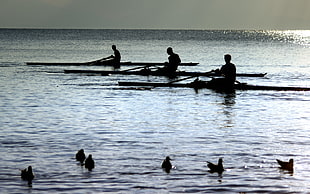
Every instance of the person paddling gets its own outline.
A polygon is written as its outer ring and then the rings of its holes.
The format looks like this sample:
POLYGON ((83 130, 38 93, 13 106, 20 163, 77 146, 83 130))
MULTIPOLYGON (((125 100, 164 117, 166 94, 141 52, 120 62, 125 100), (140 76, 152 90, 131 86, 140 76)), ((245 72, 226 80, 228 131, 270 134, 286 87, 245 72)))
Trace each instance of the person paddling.
POLYGON ((169 73, 174 73, 177 69, 181 62, 181 60, 178 54, 174 53, 172 48, 170 47, 168 47, 167 50, 167 54, 169 55, 168 60, 169 62, 165 64, 164 69, 165 70, 169 73))
POLYGON ((232 90, 234 86, 234 84, 236 80, 236 66, 232 63, 231 62, 231 55, 227 54, 225 56, 224 54, 225 65, 223 65, 220 69, 214 70, 214 71, 220 75, 224 76, 224 78, 215 78, 208 82, 208 84, 210 88, 225 90, 232 90))
POLYGON ((114 55, 112 55, 108 57, 100 59, 100 62, 109 61, 112 63, 115 68, 120 68, 121 55, 119 51, 118 49, 117 51, 116 45, 112 45, 112 50, 114 51, 114 55))
POLYGON ((168 60, 170 62, 166 62, 163 68, 158 68, 158 72, 161 72, 167 74, 169 76, 174 76, 173 74, 175 73, 177 69, 181 62, 181 60, 178 54, 174 53, 172 48, 170 47, 168 47, 167 50, 167 54, 169 55, 168 60))

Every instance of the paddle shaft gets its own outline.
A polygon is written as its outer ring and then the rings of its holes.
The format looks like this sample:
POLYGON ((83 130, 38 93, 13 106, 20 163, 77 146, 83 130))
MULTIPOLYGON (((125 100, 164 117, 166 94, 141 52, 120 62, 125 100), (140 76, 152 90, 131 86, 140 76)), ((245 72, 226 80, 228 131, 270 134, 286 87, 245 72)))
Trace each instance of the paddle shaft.
POLYGON ((121 70, 124 72, 133 70, 149 67, 147 66, 140 66, 142 67, 137 67, 124 70, 121 70))
POLYGON ((191 76, 184 78, 176 80, 174 80, 167 83, 170 84, 181 81, 189 79, 196 77, 199 77, 197 76, 191 76))
MULTIPOLYGON (((180 79, 171 81, 167 83, 169 84, 181 81, 189 79, 196 77, 200 77, 196 75, 192 76, 191 76, 184 78, 180 79)), ((207 72, 205 73, 212 73, 213 71, 214 70, 207 72)))
POLYGON ((124 70, 121 71, 125 72, 138 69, 147 68, 153 66, 157 66, 155 65, 144 65, 146 66, 142 66, 128 69, 124 70))
POLYGON ((97 60, 89 62, 87 63, 90 65, 94 64, 103 60, 106 60, 112 58, 113 55, 111 55, 111 56, 97 60))

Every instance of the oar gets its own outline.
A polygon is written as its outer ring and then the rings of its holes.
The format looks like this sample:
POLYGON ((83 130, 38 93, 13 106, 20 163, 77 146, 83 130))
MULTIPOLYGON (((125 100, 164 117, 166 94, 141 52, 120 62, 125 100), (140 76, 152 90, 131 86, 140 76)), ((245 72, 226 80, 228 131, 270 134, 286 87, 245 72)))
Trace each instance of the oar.
POLYGON ((88 65, 93 65, 103 60, 106 60, 111 58, 112 56, 111 54, 111 56, 97 60, 89 62, 88 63, 87 61, 88 65))
POLYGON ((102 59, 98 59, 100 60, 90 61, 92 62, 86 62, 86 64, 91 65, 95 64, 102 59))
POLYGON ((212 72, 214 74, 215 73, 216 75, 216 70, 210 70, 212 71, 205 72, 205 73, 207 77, 211 75, 207 75, 207 74, 211 74, 212 77, 212 72))
POLYGON ((121 71, 124 72, 125 72, 133 70, 145 68, 153 66, 157 66, 155 65, 144 65, 146 66, 141 66, 137 67, 124 70, 121 71))
POLYGON ((103 59, 98 59, 100 60, 96 60, 94 61, 88 62, 88 65, 91 65, 89 66, 94 65, 102 60, 103 59))
MULTIPOLYGON (((144 66, 141 66, 128 69, 120 71, 118 72, 125 72, 134 70, 139 69, 146 68, 152 66, 156 66, 154 65, 148 65, 144 66)), ((110 74, 108 73, 103 73, 100 75, 104 76, 108 76, 110 74)))
POLYGON ((125 72, 138 69, 145 68, 149 66, 139 66, 141 67, 129 68, 131 69, 122 70, 122 72, 125 72))
MULTIPOLYGON (((181 81, 189 79, 196 77, 200 77, 196 75, 192 76, 191 76, 184 78, 176 80, 174 80, 167 83, 170 84, 181 81)), ((214 71, 215 70, 211 70, 211 71, 205 73, 213 73, 214 71)))
POLYGON ((195 76, 190 76, 185 78, 174 80, 167 83, 170 84, 181 81, 189 79, 196 77, 198 77, 196 74, 195 76))

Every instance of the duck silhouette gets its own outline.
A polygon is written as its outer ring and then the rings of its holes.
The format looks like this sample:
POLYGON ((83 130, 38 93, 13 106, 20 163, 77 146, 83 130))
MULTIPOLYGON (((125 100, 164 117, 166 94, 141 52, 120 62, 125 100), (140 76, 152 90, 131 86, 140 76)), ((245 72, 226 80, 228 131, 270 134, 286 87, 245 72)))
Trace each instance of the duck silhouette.
POLYGON ((92 158, 92 154, 88 154, 90 155, 86 158, 85 163, 85 168, 86 168, 90 171, 95 167, 95 163, 93 159, 92 158))
POLYGON ((223 159, 221 158, 219 158, 218 163, 219 164, 214 164, 210 162, 207 161, 208 165, 207 165, 209 168, 210 170, 208 171, 212 173, 216 172, 221 174, 224 170, 223 164, 221 163, 223 163, 223 159))
POLYGON ((280 169, 291 171, 293 171, 293 166, 294 160, 292 159, 291 158, 288 162, 282 161, 278 159, 276 159, 279 165, 280 165, 280 169))
POLYGON ((84 149, 80 149, 76 154, 75 156, 76 160, 80 162, 81 163, 83 163, 86 157, 84 151, 84 149))
POLYGON ((170 157, 168 155, 163 161, 161 167, 168 173, 169 173, 172 167, 172 165, 170 161, 171 161, 170 157))
POLYGON ((26 168, 23 170, 21 170, 21 178, 26 181, 28 181, 28 184, 31 185, 32 183, 33 178, 34 180, 34 175, 32 170, 32 166, 28 166, 28 168, 26 168))

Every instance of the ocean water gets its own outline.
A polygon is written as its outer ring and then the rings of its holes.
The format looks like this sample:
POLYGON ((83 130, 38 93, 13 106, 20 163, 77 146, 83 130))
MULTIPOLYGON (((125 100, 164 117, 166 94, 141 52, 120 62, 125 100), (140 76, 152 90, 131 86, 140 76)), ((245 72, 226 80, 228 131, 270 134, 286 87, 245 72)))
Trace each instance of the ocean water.
MULTIPOLYGON (((197 92, 188 88, 158 88, 147 90, 118 87, 118 81, 170 81, 163 77, 121 76, 89 76, 63 73, 63 69, 111 69, 107 67, 95 67, 27 66, 24 62, 83 62, 95 60, 112 54, 111 45, 116 44, 122 55, 122 61, 145 62, 167 62, 166 48, 170 46, 179 54, 183 62, 199 62, 199 66, 191 67, 180 66, 179 70, 198 71, 208 71, 219 67, 224 64, 223 55, 227 53, 232 54, 232 61, 237 67, 237 71, 243 73, 267 73, 265 78, 238 78, 239 81, 259 85, 294 86, 310 87, 310 31, 228 31, 152 30, 50 30, 0 29, 0 144, 1 164, 0 180, 1 193, 182 193, 236 193, 240 192, 255 193, 310 193, 310 187, 310 105, 310 92, 264 91, 237 91, 232 94, 217 93, 211 90, 203 89, 197 92), (92 154, 96 165, 94 171, 88 171, 75 161, 75 153, 82 147, 87 154, 92 154), (30 165, 34 168, 35 178, 31 186, 20 179, 20 170, 30 165), (225 171, 220 175, 216 173, 209 173, 206 161, 217 162, 219 157, 223 158, 225 171), (294 158, 294 172, 290 173, 279 169, 275 159, 288 160, 294 158), (176 167, 168 174, 161 169, 161 162, 168 154, 172 159, 172 164, 176 167)), ((210 79, 202 76, 203 81, 210 79)))

